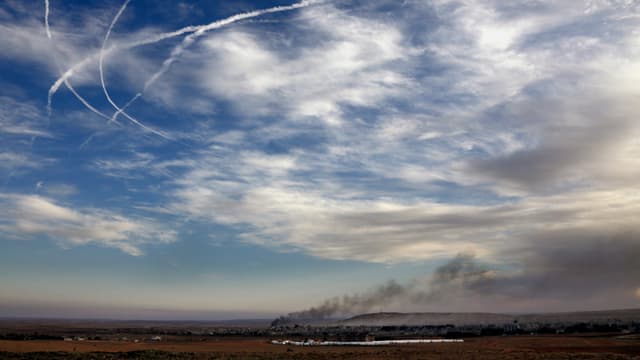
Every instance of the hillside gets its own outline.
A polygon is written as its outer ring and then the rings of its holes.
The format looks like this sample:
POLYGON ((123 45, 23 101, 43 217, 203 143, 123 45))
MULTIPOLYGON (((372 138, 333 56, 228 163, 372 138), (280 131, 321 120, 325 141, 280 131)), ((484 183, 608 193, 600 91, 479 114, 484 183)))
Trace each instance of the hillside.
POLYGON ((609 323, 617 320, 628 321, 640 321, 640 309, 628 309, 624 310, 611 310, 575 312, 517 314, 485 313, 375 313, 359 315, 339 322, 340 325, 349 326, 394 326, 407 325, 411 326, 424 325, 442 325, 449 324, 458 326, 467 325, 477 325, 502 324, 517 321, 521 323, 530 323, 534 322, 545 323, 558 323, 565 322, 569 323, 588 322, 609 323))

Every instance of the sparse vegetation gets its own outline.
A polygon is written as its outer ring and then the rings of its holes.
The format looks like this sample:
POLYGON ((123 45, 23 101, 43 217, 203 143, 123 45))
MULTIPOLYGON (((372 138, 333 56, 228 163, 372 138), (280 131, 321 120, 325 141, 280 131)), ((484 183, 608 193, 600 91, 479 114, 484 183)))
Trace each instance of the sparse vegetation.
POLYGON ((553 322, 538 322, 541 318, 526 318, 499 324, 456 325, 452 324, 428 325, 351 325, 319 325, 291 324, 270 327, 267 321, 239 325, 201 322, 180 323, 172 322, 118 322, 10 320, 0 320, 0 359, 198 359, 385 359, 389 358, 418 359, 631 359, 640 355, 640 322, 631 318, 590 321, 569 321, 555 317, 553 322), (380 340, 435 337, 465 337, 464 343, 443 343, 373 346, 329 346, 317 347, 272 345, 270 339, 361 341, 368 339, 380 340))

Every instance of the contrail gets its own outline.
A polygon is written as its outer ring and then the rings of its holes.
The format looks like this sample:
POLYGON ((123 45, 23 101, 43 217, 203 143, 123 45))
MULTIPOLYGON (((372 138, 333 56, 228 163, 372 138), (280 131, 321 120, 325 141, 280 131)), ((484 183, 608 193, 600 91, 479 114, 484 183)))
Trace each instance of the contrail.
POLYGON ((117 122, 116 117, 125 110, 134 102, 140 97, 141 97, 144 90, 140 92, 139 92, 128 101, 125 105, 121 107, 121 109, 115 112, 114 113, 109 120, 109 122, 117 122))
POLYGON ((111 121, 116 121, 117 117, 120 113, 124 114, 124 110, 133 103, 140 97, 145 93, 149 86, 150 86, 161 76, 166 72, 174 61, 182 54, 186 47, 190 45, 195 39, 197 32, 186 36, 182 43, 176 46, 171 52, 169 58, 165 59, 162 64, 161 68, 148 79, 146 80, 144 85, 141 91, 134 96, 119 110, 114 113, 110 120, 111 121))
POLYGON ((49 0, 45 0, 45 17, 44 19, 45 23, 45 27, 46 33, 48 38, 51 39, 52 37, 48 20, 49 16, 49 0))
POLYGON ((108 116, 94 107, 85 99, 73 88, 68 80, 65 80, 65 84, 67 88, 71 91, 80 102, 91 111, 100 116, 106 119, 110 119, 108 116))
POLYGON ((84 147, 95 137, 95 132, 88 137, 81 144, 78 148, 78 150, 80 150, 84 147))
POLYGON ((225 19, 213 22, 205 25, 193 26, 189 26, 170 32, 155 35, 148 38, 119 45, 114 45, 106 49, 101 49, 100 53, 95 53, 75 64, 61 75, 53 84, 50 88, 48 94, 48 103, 50 103, 53 96, 62 84, 78 70, 100 57, 115 51, 125 50, 159 42, 168 39, 189 33, 193 33, 201 31, 204 32, 242 20, 266 14, 292 10, 323 2, 323 0, 305 0, 288 6, 280 6, 238 14, 225 19))
MULTIPOLYGON (((109 94, 105 83, 103 67, 104 57, 104 50, 112 30, 115 25, 131 0, 126 0, 121 7, 113 19, 105 35, 99 55, 99 67, 100 79, 103 91, 104 94, 108 101, 116 110, 116 111, 121 113, 128 119, 135 124, 148 131, 168 140, 172 140, 171 138, 162 132, 145 125, 122 110, 113 100, 109 94)), ((111 117, 108 121, 112 121, 111 117)))
MULTIPOLYGON (((241 20, 259 16, 270 13, 286 11, 296 9, 308 5, 309 1, 305 1, 287 6, 279 6, 271 8, 253 11, 234 15, 225 19, 216 21, 202 27, 184 38, 182 42, 173 48, 169 56, 163 63, 160 69, 149 78, 145 83, 142 90, 129 100, 125 107, 136 101, 158 78, 168 71, 171 65, 181 56, 185 49, 208 31, 221 28, 241 20)), ((115 120, 122 111, 117 111, 110 119, 115 120)))
MULTIPOLYGON (((86 107, 91 111, 103 118, 110 120, 110 117, 94 107, 83 97, 73 88, 68 79, 64 79, 63 83, 64 83, 68 90, 86 107)), ((49 115, 51 115, 51 102, 49 98, 47 105, 47 110, 49 115)), ((62 74, 61 70, 59 74, 62 74)))
MULTIPOLYGON (((73 88, 68 79, 64 79, 63 83, 78 100, 86 107, 91 111, 104 118, 109 119, 107 115, 101 112, 91 105, 73 88)), ((49 19, 50 7, 49 0, 45 0, 45 30, 48 38, 53 46, 53 41, 52 34, 50 30, 49 19)), ((47 108, 48 114, 51 115, 51 98, 48 99, 47 108)), ((57 62, 54 57, 54 62, 59 72, 62 76, 62 70, 57 62)))

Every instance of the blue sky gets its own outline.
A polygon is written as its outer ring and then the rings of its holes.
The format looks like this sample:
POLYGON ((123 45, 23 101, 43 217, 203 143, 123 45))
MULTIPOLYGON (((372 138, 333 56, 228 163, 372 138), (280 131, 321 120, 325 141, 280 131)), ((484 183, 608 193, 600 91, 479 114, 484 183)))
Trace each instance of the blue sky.
POLYGON ((396 1, 143 1, 4 1, 0 2, 0 283, 0 316, 43 316, 148 318, 218 318, 268 316, 303 309, 342 294, 375 294, 379 286, 392 279, 416 292, 437 291, 444 295, 418 301, 416 296, 395 296, 364 310, 463 311, 531 311, 634 307, 640 302, 640 239, 638 235, 640 155, 639 101, 640 97, 640 5, 633 1, 474 1, 470 0, 396 1), (472 261, 444 285, 436 277, 451 258, 472 261))

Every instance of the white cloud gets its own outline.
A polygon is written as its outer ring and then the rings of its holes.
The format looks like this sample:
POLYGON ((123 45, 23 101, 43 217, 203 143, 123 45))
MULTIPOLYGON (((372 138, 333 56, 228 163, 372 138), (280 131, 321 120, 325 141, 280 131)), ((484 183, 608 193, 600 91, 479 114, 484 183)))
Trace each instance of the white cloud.
POLYGON ((69 196, 77 193, 77 189, 75 186, 68 184, 54 183, 50 183, 42 181, 39 181, 36 186, 37 190, 43 191, 48 194, 52 196, 69 196))
POLYGON ((33 143, 37 143, 38 139, 43 138, 49 141, 55 139, 52 133, 47 128, 47 124, 39 109, 30 102, 26 101, 21 101, 12 97, 0 96, 0 174, 8 174, 6 179, 35 171, 55 163, 55 159, 39 154, 34 149, 33 143))
POLYGON ((45 162, 35 159, 34 157, 18 153, 10 152, 0 152, 0 169, 7 170, 12 170, 29 168, 31 169, 38 168, 44 165, 45 162))
POLYGON ((166 244, 176 240, 176 232, 162 225, 146 219, 126 217, 111 211, 89 208, 82 208, 76 209, 58 204, 52 199, 35 195, 1 194, 0 199, 3 209, 0 213, 3 219, 0 224, 5 232, 19 238, 23 238, 38 235, 44 235, 56 241, 63 246, 76 246, 94 244, 107 247, 116 248, 130 255, 137 256, 144 254, 140 246, 147 244, 166 244))
MULTIPOLYGON (((209 221, 235 226, 244 232, 244 240, 276 248, 294 248, 324 258, 390 262, 426 259, 471 250, 488 257, 532 244, 535 238, 565 229, 611 237, 621 229, 637 230, 632 219, 638 209, 634 202, 637 185, 629 180, 637 176, 638 142, 637 110, 633 107, 640 47, 625 23, 611 26, 621 37, 610 39, 604 29, 586 29, 584 8, 567 3, 546 3, 534 9, 508 9, 499 2, 435 2, 440 24, 425 35, 425 50, 421 55, 405 44, 406 36, 393 26, 323 7, 306 10, 303 19, 322 41, 295 52, 263 35, 235 30, 211 36, 201 49, 210 57, 205 71, 199 73, 208 92, 242 105, 247 117, 258 114, 280 115, 285 119, 243 132, 244 140, 276 141, 311 131, 303 119, 307 116, 322 118, 330 129, 339 123, 340 131, 331 131, 319 148, 289 149, 285 162, 273 161, 255 151, 247 152, 237 142, 220 143, 218 149, 203 151, 175 182, 172 210, 209 221), (368 106, 378 111, 365 120, 343 116, 348 106, 368 106), (413 102, 409 107, 384 106, 398 94, 413 102), (420 63, 442 64, 442 70, 412 73, 420 63), (443 200, 429 199, 440 195, 437 189, 447 192, 443 200)), ((615 13, 599 12, 593 16, 615 20, 615 13)))
POLYGON ((46 124, 40 110, 28 102, 22 101, 6 96, 0 96, 0 135, 5 136, 20 137, 24 138, 39 137, 50 138, 54 136, 45 128, 46 124))
POLYGON ((617 191, 576 191, 561 195, 532 197, 500 205, 457 205, 424 200, 402 201, 392 198, 386 199, 364 200, 354 196, 331 192, 332 188, 310 182, 302 182, 285 174, 255 172, 250 175, 245 168, 242 174, 208 171, 211 159, 201 158, 196 169, 186 174, 179 184, 171 210, 207 221, 236 226, 243 231, 245 241, 279 249, 296 249, 324 258, 387 262, 411 261, 450 256, 466 251, 473 251, 488 259, 509 250, 530 246, 532 238, 560 230, 577 229, 607 237, 622 229, 638 230, 633 226, 633 219, 638 210, 636 197, 617 191))
MULTIPOLYGON (((426 259, 472 249, 487 256, 524 245, 538 234, 559 228, 589 230, 606 234, 634 224, 640 149, 636 102, 640 77, 640 45, 634 7, 620 2, 514 2, 435 1, 427 5, 404 2, 420 21, 412 24, 393 13, 372 15, 325 4, 304 9, 282 32, 275 35, 247 24, 211 34, 187 52, 149 92, 150 105, 182 110, 179 118, 213 113, 220 102, 234 105, 228 119, 223 111, 182 137, 209 147, 172 155, 153 149, 137 150, 135 142, 128 158, 104 157, 93 161, 94 168, 116 179, 144 179, 150 175, 169 178, 168 203, 155 209, 239 228, 245 241, 283 249, 297 249, 325 258, 391 262, 426 259)), ((108 74, 134 94, 158 64, 149 54, 139 51, 108 54, 108 74)), ((85 230, 82 213, 38 197, 13 202, 34 219, 60 219, 62 231, 74 240, 85 230)), ((145 227, 109 212, 110 224, 92 236, 103 244, 116 244, 128 232, 148 233, 145 227)), ((88 41, 61 38, 62 63, 84 57, 88 41)), ((43 233, 48 221, 16 220, 12 226, 24 232, 43 233)), ((2 32, 20 35, 3 41, 9 46, 20 39, 30 40, 21 26, 6 26, 2 32)), ((44 57, 43 51, 22 46, 13 56, 44 57)), ((95 83, 95 75, 88 72, 77 79, 82 84, 95 83)), ((29 134, 11 122, 4 132, 29 134)), ((9 152, 5 157, 28 165, 28 159, 9 152)), ((90 219, 100 218, 100 210, 85 209, 90 219)), ((151 29, 120 37, 135 38, 151 29)), ((33 125, 30 132, 43 130, 33 125)))
POLYGON ((253 115, 284 111, 290 119, 315 117, 333 126, 343 123, 342 105, 373 107, 380 102, 405 90, 409 80, 387 65, 407 57, 408 49, 404 48, 402 34, 392 26, 347 15, 327 5, 304 9, 302 18, 305 24, 301 30, 308 33, 308 42, 302 44, 302 49, 291 48, 287 42, 264 38, 260 35, 239 31, 226 31, 206 38, 197 56, 206 59, 201 70, 197 72, 197 77, 204 89, 213 95, 223 97, 237 103, 238 109, 250 111, 253 115))

